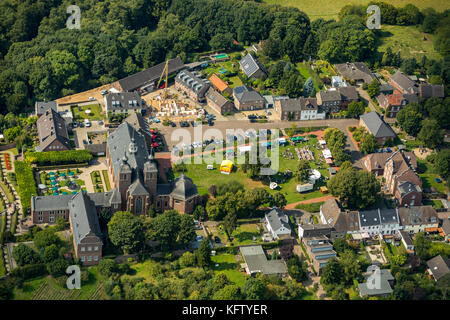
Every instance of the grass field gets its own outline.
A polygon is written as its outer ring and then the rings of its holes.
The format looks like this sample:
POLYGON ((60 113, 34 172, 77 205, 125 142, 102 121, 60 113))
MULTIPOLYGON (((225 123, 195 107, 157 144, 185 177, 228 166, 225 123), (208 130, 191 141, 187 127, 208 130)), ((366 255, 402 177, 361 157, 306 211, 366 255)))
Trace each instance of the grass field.
POLYGON ((102 173, 105 184, 106 190, 107 191, 111 190, 111 187, 108 174, 107 170, 102 170, 102 173))
POLYGON ((431 59, 437 59, 441 58, 440 54, 435 51, 433 44, 433 35, 424 33, 414 26, 395 26, 383 25, 381 31, 382 33, 381 44, 378 49, 381 52, 385 52, 388 47, 390 47, 394 53, 400 51, 403 58, 412 57, 418 59, 424 55, 431 59))
POLYGON ((71 107, 71 110, 73 114, 74 120, 81 120, 88 119, 92 121, 93 120, 101 120, 105 118, 102 114, 101 115, 102 110, 101 106, 98 104, 91 104, 93 105, 88 105, 76 107, 71 107), (85 113, 86 110, 91 110, 90 114, 85 113))
MULTIPOLYGON (((329 19, 337 19, 340 9, 347 4, 358 4, 367 5, 371 0, 351 0, 339 1, 317 0, 312 1, 310 0, 263 0, 264 3, 295 7, 304 12, 313 20, 320 18, 329 19)), ((420 9, 431 7, 439 11, 443 11, 450 8, 450 2, 445 0, 384 0, 384 2, 389 3, 397 7, 402 7, 409 3, 413 4, 420 9)))
POLYGON ((421 169, 421 173, 418 174, 421 179, 422 179, 423 187, 424 189, 434 187, 440 193, 446 193, 449 191, 446 185, 446 182, 439 175, 435 173, 431 164, 424 160, 417 159, 418 165, 421 169), (440 182, 442 183, 437 183, 434 178, 439 178, 444 181, 440 182))
POLYGON ((216 275, 217 274, 222 273, 226 275, 230 281, 239 286, 243 286, 245 281, 246 275, 238 270, 238 264, 233 254, 219 254, 211 257, 212 263, 212 269, 216 275), (218 265, 216 268, 216 263, 218 265))

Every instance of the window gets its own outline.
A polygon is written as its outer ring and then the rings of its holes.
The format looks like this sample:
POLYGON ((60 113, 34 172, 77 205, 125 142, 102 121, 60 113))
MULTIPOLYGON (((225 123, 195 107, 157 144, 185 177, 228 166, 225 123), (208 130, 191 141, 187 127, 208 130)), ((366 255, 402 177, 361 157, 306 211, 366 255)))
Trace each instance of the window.
POLYGON ((50 216, 49 219, 50 222, 53 223, 55 219, 54 216, 50 216))
POLYGON ((96 254, 94 257, 94 261, 98 261, 98 256, 96 254))
POLYGON ((85 260, 85 256, 81 256, 81 261, 84 262, 85 260))
POLYGON ((89 252, 92 251, 92 247, 90 246, 88 246, 88 250, 89 252))
POLYGON ((92 261, 92 256, 88 256, 88 260, 89 262, 92 261))
POLYGON ((81 252, 85 252, 85 247, 81 247, 81 252))

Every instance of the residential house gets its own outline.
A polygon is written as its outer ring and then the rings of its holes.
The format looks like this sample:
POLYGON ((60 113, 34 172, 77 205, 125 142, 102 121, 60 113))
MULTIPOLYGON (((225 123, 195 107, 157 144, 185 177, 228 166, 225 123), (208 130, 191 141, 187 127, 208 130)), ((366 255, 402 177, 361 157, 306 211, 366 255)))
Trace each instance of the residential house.
POLYGON ((343 109, 347 109, 348 105, 352 102, 358 101, 359 100, 359 96, 357 91, 355 87, 353 86, 348 86, 346 87, 340 87, 339 86, 338 91, 341 96, 341 98, 340 107, 343 109))
POLYGON ((239 61, 240 67, 240 69, 244 72, 247 77, 253 79, 264 78, 268 77, 266 72, 260 63, 249 53, 246 56, 239 61))
POLYGON ((415 206, 411 207, 398 207, 398 213, 400 220, 401 229, 412 234, 415 234, 421 232, 426 232, 430 231, 437 230, 439 225, 439 221, 438 216, 435 209, 431 206, 415 206))
POLYGON ((402 72, 398 70, 395 74, 391 76, 389 83, 390 84, 397 90, 402 94, 417 94, 419 90, 418 89, 415 82, 402 72))
POLYGON ((35 104, 35 116, 37 116, 39 117, 44 114, 45 111, 49 109, 54 109, 52 110, 57 111, 58 104, 57 101, 36 101, 35 104))
POLYGON ((206 95, 206 99, 208 106, 209 106, 213 109, 219 113, 223 115, 228 113, 229 114, 233 113, 234 109, 234 107, 233 103, 226 98, 217 91, 210 87, 206 95))
POLYGON ((323 236, 329 237, 330 236, 333 229, 330 225, 326 224, 302 224, 298 226, 298 233, 300 240, 304 237, 307 238, 323 236))
POLYGON ((359 212, 359 222, 361 227, 360 230, 362 233, 366 233, 371 236, 384 235, 392 235, 396 233, 400 228, 398 214, 397 209, 374 209, 372 210, 365 210, 359 212))
POLYGON ((342 64, 336 64, 335 67, 338 73, 345 79, 351 80, 355 82, 356 84, 369 83, 374 79, 376 79, 375 75, 371 71, 366 65, 365 63, 361 62, 357 62, 351 63, 347 62, 342 64))
POLYGON ((360 116, 360 120, 359 125, 366 128, 370 134, 373 134, 378 144, 382 145, 389 140, 393 140, 396 136, 394 132, 389 125, 385 123, 383 119, 375 112, 373 111, 360 116))
POLYGON ((356 233, 360 232, 360 227, 358 213, 357 211, 350 211, 342 209, 339 203, 336 199, 328 199, 321 205, 320 210, 320 215, 321 223, 324 224, 330 225, 333 229, 330 234, 330 238, 333 242, 337 238, 344 238, 347 233, 356 233))
MULTIPOLYGON (((365 169, 369 171, 376 176, 383 176, 386 163, 389 159, 393 157, 394 152, 384 152, 382 153, 374 153, 370 154, 363 158, 363 164, 365 169)), ((400 151, 396 151, 396 153, 401 153, 405 160, 407 160, 413 168, 417 168, 417 161, 415 156, 413 152, 410 152, 402 150, 400 151)))
POLYGON ((186 70, 184 70, 177 74, 175 81, 175 88, 179 91, 186 94, 192 99, 197 102, 205 102, 205 97, 208 90, 210 86, 210 82, 199 77, 195 72, 191 72, 186 70))
POLYGON ((265 224, 267 229, 270 233, 273 239, 277 240, 277 239, 285 237, 289 237, 291 234, 291 229, 289 225, 289 218, 285 213, 278 209, 274 208, 265 214, 265 224))
POLYGON ((400 150, 393 153, 386 161, 383 175, 385 182, 384 191, 393 194, 400 205, 421 205, 422 179, 416 174, 417 164, 415 156, 407 155, 400 150))
POLYGON ((316 92, 317 104, 327 113, 335 113, 340 111, 340 106, 342 101, 341 94, 336 90, 329 90, 325 91, 321 91, 317 93, 316 92))
POLYGON ((398 91, 395 91, 394 94, 387 95, 381 94, 377 97, 380 107, 386 110, 386 113, 389 118, 395 118, 400 110, 410 103, 417 103, 418 99, 417 95, 413 94, 403 94, 398 91))
POLYGON ((259 93, 248 86, 243 85, 233 88, 233 94, 234 102, 236 109, 240 111, 244 111, 262 109, 265 107, 265 101, 263 97, 259 93))
POLYGON ((140 215, 148 212, 149 207, 152 203, 156 211, 162 211, 174 209, 182 213, 192 213, 196 204, 200 201, 196 186, 189 178, 184 175, 179 176, 171 183, 158 183, 158 171, 157 164, 154 158, 152 150, 149 152, 143 135, 127 122, 123 122, 115 131, 108 136, 107 143, 106 157, 108 172, 114 187, 119 189, 122 202, 122 210, 126 210, 131 212, 136 215, 140 215))
MULTIPOLYGON (((112 86, 116 89, 121 92, 125 91, 130 92, 137 91, 141 94, 143 91, 150 92, 155 89, 156 83, 160 78, 165 68, 166 62, 163 62, 159 64, 132 75, 126 77, 115 82, 112 86)), ((181 59, 179 57, 172 59, 168 60, 168 74, 170 75, 176 73, 185 68, 185 66, 181 59)))
POLYGON ((395 279, 391 273, 389 269, 381 269, 377 268, 373 270, 363 274, 366 280, 364 283, 358 283, 358 290, 361 297, 368 296, 379 296, 386 297, 393 293, 392 286, 395 279))
POLYGON ((263 249, 261 245, 256 245, 254 246, 241 246, 240 251, 245 262, 244 266, 245 270, 248 275, 252 275, 256 273, 261 273, 265 275, 271 275, 286 276, 288 272, 285 262, 282 260, 268 260, 263 249))
POLYGON ((303 237, 302 242, 305 248, 307 253, 310 258, 315 271, 320 274, 321 270, 327 263, 331 259, 337 257, 337 253, 333 250, 333 246, 329 240, 326 236, 318 236, 316 237, 303 237))
POLYGON ((445 97, 445 93, 444 86, 442 85, 433 85, 426 83, 422 83, 420 84, 419 85, 419 96, 422 98, 429 98, 434 97, 443 98, 445 97))
POLYGON ((214 89, 223 94, 226 93, 230 95, 232 94, 232 90, 226 82, 220 78, 217 74, 214 74, 210 76, 209 80, 214 89))
POLYGON ((325 113, 320 110, 317 104, 317 100, 314 98, 307 98, 301 97, 299 98, 291 99, 275 100, 275 111, 280 118, 280 120, 296 120, 294 121, 302 120, 325 119, 325 113))
POLYGON ((71 149, 70 144, 70 140, 69 138, 65 120, 52 108, 48 108, 38 119, 36 123, 37 127, 38 135, 40 143, 38 150, 42 152, 53 151, 62 151, 71 149))
POLYGON ((439 255, 427 261, 428 270, 427 268, 427 270, 428 274, 433 277, 433 279, 437 282, 446 276, 450 273, 450 259, 447 258, 442 256, 443 255, 439 255))
POLYGON ((130 92, 110 93, 104 95, 104 100, 105 108, 107 115, 114 114, 128 114, 136 112, 140 112, 144 109, 144 105, 143 101, 137 91, 130 92))
POLYGON ((448 242, 450 241, 450 217, 444 217, 442 220, 442 224, 441 226, 442 232, 441 236, 442 235, 447 243, 448 242))
POLYGON ((96 209, 94 203, 85 192, 81 191, 71 197, 68 204, 70 216, 69 217, 70 226, 73 237, 74 252, 76 257, 81 260, 82 264, 88 266, 98 264, 102 257, 103 237, 100 227, 96 209))
POLYGON ((414 254, 414 243, 409 233, 404 231, 405 230, 401 230, 399 231, 401 238, 401 240, 406 249, 409 254, 414 254))
POLYGON ((380 85, 379 90, 380 94, 389 95, 394 93, 394 87, 388 83, 380 85))

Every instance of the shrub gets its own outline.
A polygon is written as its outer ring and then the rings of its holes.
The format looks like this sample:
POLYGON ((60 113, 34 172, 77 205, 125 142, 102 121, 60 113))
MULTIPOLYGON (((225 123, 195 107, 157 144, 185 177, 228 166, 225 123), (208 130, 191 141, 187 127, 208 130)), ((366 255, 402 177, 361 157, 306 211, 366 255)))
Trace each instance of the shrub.
POLYGON ((64 151, 37 152, 28 152, 25 154, 25 158, 28 162, 36 164, 40 166, 44 166, 85 163, 91 161, 93 157, 91 153, 87 150, 68 150, 64 151))
POLYGON ((30 200, 33 195, 35 196, 37 195, 37 191, 33 173, 33 169, 31 167, 30 163, 21 161, 15 161, 15 170, 17 182, 17 190, 20 198, 23 209, 24 214, 26 215, 30 208, 31 202, 30 200))

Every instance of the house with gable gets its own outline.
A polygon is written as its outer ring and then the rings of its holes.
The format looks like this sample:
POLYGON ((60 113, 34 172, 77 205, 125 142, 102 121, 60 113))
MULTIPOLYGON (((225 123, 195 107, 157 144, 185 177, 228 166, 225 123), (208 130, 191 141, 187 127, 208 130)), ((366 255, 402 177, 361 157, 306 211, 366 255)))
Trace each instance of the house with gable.
POLYGON ((255 57, 251 56, 253 55, 249 53, 239 61, 240 68, 248 78, 255 79, 261 78, 265 78, 267 77, 267 73, 266 72, 262 66, 255 57))
POLYGON ((270 233, 273 239, 277 240, 281 238, 291 236, 291 230, 288 217, 285 213, 280 210, 276 208, 274 208, 267 213, 266 212, 265 219, 265 225, 267 229, 270 233))
POLYGON ((389 83, 391 85, 398 91, 402 94, 417 94, 419 90, 415 82, 402 72, 398 70, 395 74, 391 76, 389 83))
POLYGON ((373 134, 378 144, 382 145, 389 140, 394 139, 396 135, 390 126, 386 123, 384 121, 377 113, 373 111, 360 116, 360 120, 359 125, 366 128, 370 134, 373 134))
POLYGON ((71 149, 70 145, 70 141, 65 121, 58 112, 51 108, 47 108, 44 112, 38 119, 36 123, 37 127, 38 135, 40 144, 39 145, 38 150, 42 152, 53 151, 62 151, 71 149))

